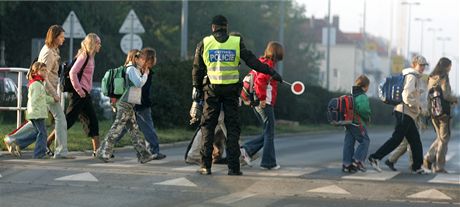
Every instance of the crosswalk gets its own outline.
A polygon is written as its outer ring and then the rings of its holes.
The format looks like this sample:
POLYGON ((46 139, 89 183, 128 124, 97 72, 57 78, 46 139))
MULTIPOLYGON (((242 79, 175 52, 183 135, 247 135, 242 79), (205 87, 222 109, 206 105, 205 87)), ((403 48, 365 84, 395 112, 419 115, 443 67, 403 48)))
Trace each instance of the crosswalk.
MULTIPOLYGON (((451 172, 447 174, 408 175, 410 172, 392 171, 388 171, 378 172, 372 169, 368 169, 367 172, 359 172, 351 174, 343 173, 336 163, 332 163, 323 167, 293 167, 289 166, 276 170, 265 170, 254 167, 241 167, 245 176, 264 177, 292 177, 315 178, 320 178, 346 180, 377 181, 396 181, 405 179, 409 176, 416 177, 418 182, 428 183, 449 184, 460 185, 460 172, 451 172)), ((94 169, 102 169, 106 168, 111 169, 130 169, 138 167, 155 168, 155 171, 180 173, 189 174, 193 174, 198 170, 198 165, 187 165, 177 166, 177 161, 169 160, 163 160, 153 161, 145 165, 138 164, 137 159, 127 158, 118 158, 114 163, 104 163, 92 162, 87 156, 77 156, 76 160, 44 160, 22 159, 4 159, 0 160, 0 168, 3 162, 6 164, 21 164, 26 169, 28 164, 35 166, 44 166, 48 165, 54 169, 58 168, 60 163, 65 163, 73 169, 85 168, 94 169)), ((227 169, 227 165, 213 165, 212 172, 216 175, 226 175, 227 169)), ((69 178, 61 178, 64 180, 70 180, 73 178, 80 179, 80 176, 87 176, 87 173, 69 178)), ((2 178, 2 174, 0 170, 0 178, 2 178)))
MULTIPOLYGON (((161 160, 142 165, 137 163, 137 160, 130 158, 119 158, 113 163, 100 163, 89 161, 88 157, 78 157, 74 160, 58 161, 50 160, 46 162, 42 160, 30 160, 4 159, 0 160, 0 183, 31 183, 38 182, 42 184, 52 182, 60 183, 65 182, 70 186, 89 186, 101 183, 115 189, 121 189, 125 188, 134 189, 150 188, 155 189, 164 187, 173 188, 202 190, 205 185, 203 181, 206 177, 197 174, 198 165, 178 165, 176 160, 161 160), (35 179, 46 173, 44 165, 58 172, 48 174, 38 181, 35 179), (159 172, 158 176, 151 176, 135 172, 154 171, 159 172), (151 183, 143 187, 134 186, 134 183, 151 183), (20 167, 7 168, 18 163, 20 167), (123 173, 117 174, 118 171, 123 173)), ((243 167, 244 179, 265 179, 261 181, 255 181, 254 186, 267 182, 278 182, 274 179, 285 178, 292 178, 292 186, 283 190, 276 189, 277 183, 275 183, 264 191, 274 190, 281 196, 293 194, 305 196, 332 197, 337 196, 342 197, 359 198, 363 192, 356 191, 342 182, 369 181, 366 185, 375 185, 379 182, 386 182, 395 183, 412 181, 405 180, 408 176, 417 177, 416 183, 425 183, 426 188, 421 188, 416 191, 405 190, 400 199, 419 200, 454 203, 459 204, 460 196, 452 197, 452 187, 446 188, 430 187, 430 183, 460 186, 460 174, 456 172, 447 174, 410 175, 406 172, 384 171, 380 173, 371 169, 366 172, 360 172, 352 174, 344 174, 337 165, 330 164, 325 167, 295 167, 287 166, 277 170, 263 170, 256 167, 243 167), (326 181, 318 183, 311 183, 316 177, 326 181)), ((207 203, 229 205, 241 203, 259 196, 266 196, 266 192, 258 192, 265 187, 249 188, 215 197, 205 201, 207 203)), ((227 165, 214 165, 212 169, 213 175, 208 179, 232 179, 226 175, 227 165)))

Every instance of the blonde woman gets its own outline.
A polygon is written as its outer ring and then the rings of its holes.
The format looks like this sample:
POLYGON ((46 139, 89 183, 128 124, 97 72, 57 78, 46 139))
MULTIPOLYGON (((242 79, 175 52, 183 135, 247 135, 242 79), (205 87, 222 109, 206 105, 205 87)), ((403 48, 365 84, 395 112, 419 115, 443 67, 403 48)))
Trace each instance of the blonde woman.
POLYGON ((76 56, 77 58, 75 63, 69 73, 71 82, 74 90, 69 95, 70 99, 66 114, 67 124, 67 129, 73 126, 78 117, 79 118, 87 136, 92 138, 93 156, 95 156, 95 152, 99 146, 99 130, 98 121, 91 98, 90 93, 92 89, 93 77, 95 66, 95 62, 94 58, 95 54, 99 52, 101 47, 101 39, 95 34, 90 32, 81 43, 81 47, 76 56))

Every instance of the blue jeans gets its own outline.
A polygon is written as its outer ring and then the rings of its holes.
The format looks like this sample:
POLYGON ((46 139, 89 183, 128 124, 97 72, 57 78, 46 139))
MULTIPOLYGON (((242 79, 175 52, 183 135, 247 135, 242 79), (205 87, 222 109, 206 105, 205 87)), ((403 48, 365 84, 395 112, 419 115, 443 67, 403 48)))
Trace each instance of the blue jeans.
POLYGON ((352 125, 348 125, 344 127, 346 128, 346 133, 344 141, 343 154, 343 165, 347 166, 353 163, 353 159, 360 162, 364 163, 367 155, 370 142, 367 132, 366 128, 363 126, 362 128, 358 126, 352 125), (359 143, 355 151, 355 142, 359 143))
POLYGON ((23 128, 27 131, 22 132, 24 136, 18 137, 17 137, 15 141, 21 149, 25 148, 31 144, 35 141, 35 146, 33 158, 41 158, 45 156, 47 143, 46 144, 47 136, 46 127, 45 123, 45 119, 31 119, 30 122, 32 123, 33 127, 23 128))
MULTIPOLYGON (((159 145, 158 138, 154 125, 151 113, 151 109, 152 108, 148 107, 147 108, 139 110, 135 110, 136 120, 140 130, 142 131, 147 142, 147 147, 149 151, 153 154, 155 154, 159 153, 159 145)), ((125 127, 118 137, 115 138, 115 143, 118 143, 127 131, 127 130, 125 127)))
POLYGON ((245 143, 243 146, 246 151, 251 157, 259 151, 263 146, 263 150, 261 163, 261 167, 271 168, 277 166, 276 160, 274 144, 275 119, 274 110, 271 105, 266 105, 266 108, 257 107, 253 108, 258 119, 262 122, 263 126, 263 134, 256 138, 245 143))

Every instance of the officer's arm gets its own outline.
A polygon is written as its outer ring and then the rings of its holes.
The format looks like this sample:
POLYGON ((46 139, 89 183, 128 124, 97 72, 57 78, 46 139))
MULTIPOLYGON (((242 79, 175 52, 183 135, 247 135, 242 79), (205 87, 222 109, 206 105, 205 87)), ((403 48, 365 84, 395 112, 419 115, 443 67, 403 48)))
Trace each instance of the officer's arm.
POLYGON ((203 79, 205 75, 206 69, 206 67, 204 63, 202 55, 203 51, 203 43, 201 40, 197 45, 194 58, 192 70, 192 85, 198 89, 201 90, 203 87, 203 79))
POLYGON ((260 62, 256 56, 249 50, 246 48, 244 44, 242 38, 240 41, 240 56, 250 68, 262 73, 273 75, 273 70, 271 70, 269 66, 265 64, 260 62))

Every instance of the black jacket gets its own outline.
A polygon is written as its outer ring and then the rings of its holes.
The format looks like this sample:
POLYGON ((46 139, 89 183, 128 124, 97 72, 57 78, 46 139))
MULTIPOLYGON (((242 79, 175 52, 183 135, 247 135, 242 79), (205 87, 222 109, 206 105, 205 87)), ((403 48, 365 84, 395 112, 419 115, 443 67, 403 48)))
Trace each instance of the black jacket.
MULTIPOLYGON (((206 66, 204 62, 202 57, 204 45, 202 40, 197 45, 194 58, 192 72, 192 85, 200 90, 203 88, 203 78, 207 73, 206 66)), ((273 71, 270 67, 265 64, 261 63, 255 55, 249 50, 245 46, 241 37, 240 44, 240 56, 244 61, 250 68, 263 73, 272 75, 273 71)), ((226 42, 229 36, 226 30, 218 30, 212 33, 218 42, 226 42)))
POLYGON ((141 105, 135 105, 135 110, 142 110, 146 108, 150 107, 153 105, 152 96, 152 83, 153 71, 150 71, 146 82, 143 86, 142 88, 142 92, 141 105))

